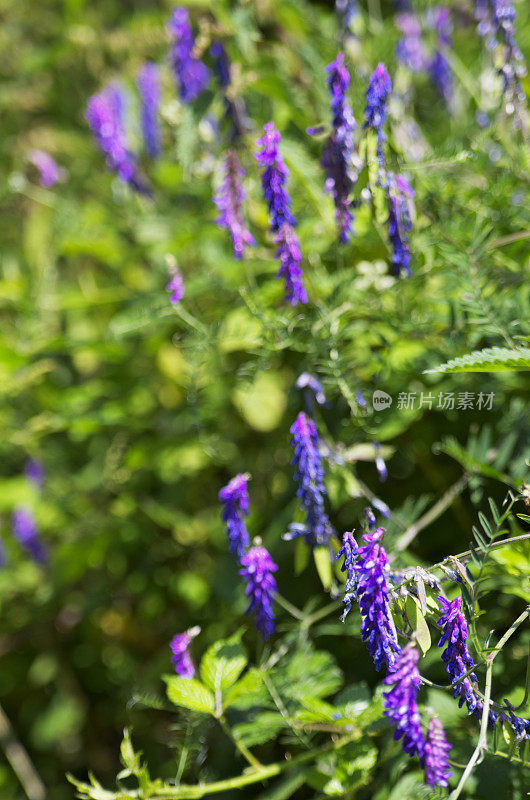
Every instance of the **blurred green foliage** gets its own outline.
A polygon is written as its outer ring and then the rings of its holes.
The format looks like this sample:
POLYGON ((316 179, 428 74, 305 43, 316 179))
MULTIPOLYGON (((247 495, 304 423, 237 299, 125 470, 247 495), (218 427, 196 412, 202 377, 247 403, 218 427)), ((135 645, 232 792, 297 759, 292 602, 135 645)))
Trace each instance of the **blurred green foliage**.
MULTIPOLYGON (((390 159, 410 174, 418 197, 411 280, 390 279, 384 229, 365 206, 357 212, 352 245, 337 247, 331 200, 322 194, 320 143, 306 136, 305 127, 329 119, 323 68, 337 53, 337 25, 330 4, 267 0, 189 4, 207 42, 216 20, 236 67, 234 80, 255 126, 241 155, 247 172, 248 214, 259 244, 244 262, 235 262, 211 201, 213 175, 222 144, 209 120, 222 114, 222 101, 212 88, 192 109, 179 105, 167 63, 163 78, 164 154, 154 165, 144 164, 153 186, 153 199, 135 197, 107 171, 82 118, 86 98, 110 79, 122 80, 131 93, 130 118, 134 129, 134 75, 145 58, 166 63, 165 23, 169 2, 0 1, 1 216, 0 329, 0 511, 6 563, 0 571, 0 702, 48 789, 50 800, 72 797, 64 772, 84 776, 89 768, 106 784, 115 776, 122 729, 130 724, 154 774, 171 779, 186 726, 195 725, 188 778, 234 775, 241 768, 229 742, 204 720, 189 722, 166 707, 159 675, 170 670, 168 643, 173 633, 200 624, 200 649, 240 628, 245 602, 234 563, 227 554, 217 500, 218 489, 239 470, 252 472, 249 531, 262 537, 278 563, 279 591, 299 606, 319 590, 312 564, 293 581, 294 548, 280 538, 297 512, 288 430, 303 401, 293 382, 305 368, 319 374, 332 407, 322 409, 321 432, 328 445, 352 448, 350 459, 327 470, 331 520, 338 531, 352 528, 373 492, 394 510, 387 533, 393 542, 467 471, 470 485, 413 543, 402 563, 427 563, 466 549, 476 515, 489 494, 501 502, 509 485, 519 490, 525 475, 529 429, 527 372, 423 374, 443 363, 481 348, 521 346, 529 336, 528 149, 502 116, 482 130, 475 121, 483 49, 466 10, 455 32, 455 74, 460 110, 451 117, 427 81, 401 72, 392 53, 397 39, 390 2, 382 4, 382 20, 360 11, 358 36, 348 42, 354 114, 361 123, 366 81, 377 61, 386 61, 397 88, 389 128, 390 159), (255 132, 271 117, 282 132, 310 302, 302 312, 283 306, 252 147, 255 132), (493 410, 450 411, 389 409, 363 413, 354 401, 359 388, 368 399, 376 388, 390 393, 495 392, 493 410), (44 570, 30 562, 9 532, 9 516, 17 503, 31 506, 52 558, 44 570), (26 156, 34 146, 48 150, 68 174, 52 191, 40 188, 26 156), (167 253, 176 257, 187 287, 182 309, 172 310, 165 291, 167 253), (370 444, 374 439, 391 447, 388 482, 379 486, 370 444), (47 476, 41 493, 28 485, 22 470, 29 456, 42 460, 47 476), (205 767, 203 746, 207 734, 216 738, 205 767)), ((496 554, 496 593, 487 602, 489 628, 506 629, 528 597, 529 546, 523 544, 496 554)), ((376 681, 362 645, 352 631, 328 620, 313 629, 316 646, 342 670, 346 684, 376 681)), ((365 796, 385 800, 404 797, 418 776, 404 770, 396 746, 377 770, 371 744, 363 755, 372 772, 365 796)), ((470 784, 468 798, 520 798, 524 780, 514 767, 487 759, 470 784)), ((526 630, 502 665, 500 689, 520 702, 528 634, 526 630)), ((432 700, 464 753, 473 725, 433 689, 432 700)), ((22 789, 5 760, 0 762, 0 790, 4 800, 20 800, 22 789)), ((291 776, 287 791, 302 799, 329 793, 316 774, 308 791, 291 776)), ((519 2, 518 41, 524 53, 530 52, 529 8, 519 2)), ((265 761, 281 752, 266 724, 262 752, 265 761)), ((260 652, 250 625, 245 635, 248 650, 260 652)))

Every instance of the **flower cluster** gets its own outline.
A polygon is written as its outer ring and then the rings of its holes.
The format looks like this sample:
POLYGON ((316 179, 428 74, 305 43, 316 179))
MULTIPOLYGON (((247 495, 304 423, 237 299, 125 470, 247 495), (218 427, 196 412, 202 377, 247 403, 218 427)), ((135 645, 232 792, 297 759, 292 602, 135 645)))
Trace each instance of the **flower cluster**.
POLYGON ((440 95, 448 106, 451 105, 453 94, 453 84, 452 73, 447 58, 447 52, 452 45, 452 22, 449 9, 444 6, 436 6, 432 12, 432 23, 437 35, 437 46, 429 66, 429 70, 432 82, 440 95))
POLYGON ((424 746, 423 755, 425 778, 425 783, 434 788, 448 786, 448 779, 452 773, 449 767, 448 754, 451 749, 451 745, 447 742, 443 726, 437 717, 432 717, 429 722, 424 746))
POLYGON ((291 201, 285 185, 289 173, 278 148, 280 135, 273 123, 265 123, 263 136, 255 140, 259 151, 254 157, 264 169, 262 176, 263 193, 268 206, 271 231, 275 234, 274 240, 277 245, 276 255, 280 262, 280 269, 278 275, 284 278, 286 300, 293 305, 307 302, 307 295, 302 281, 301 256, 298 239, 294 230, 295 219, 290 209, 291 201))
POLYGON ((229 543, 229 550, 241 560, 250 542, 249 537, 243 517, 248 515, 248 508, 249 500, 247 486, 249 474, 238 474, 224 487, 219 491, 219 499, 223 506, 222 517, 229 543))
POLYGON ((326 399, 322 385, 316 377, 307 372, 304 372, 298 377, 295 386, 299 389, 310 389, 316 401, 320 405, 326 404, 326 399))
POLYGON ((395 275, 399 277, 403 274, 407 276, 411 276, 410 259, 410 253, 408 241, 408 234, 412 227, 412 221, 411 212, 414 195, 414 191, 407 181, 399 174, 388 173, 386 187, 388 211, 388 234, 392 250, 392 268, 395 275))
POLYGON ((377 135, 377 139, 378 155, 382 166, 384 159, 382 147, 385 137, 383 130, 387 112, 387 100, 392 88, 391 80, 383 63, 379 63, 375 70, 370 77, 368 86, 365 93, 366 101, 364 128, 371 128, 377 135))
POLYGON ((171 42, 170 57, 178 87, 180 100, 186 104, 195 99, 206 87, 210 78, 210 71, 194 54, 195 41, 187 10, 180 7, 173 10, 172 14, 167 27, 171 42))
POLYGON ((149 158, 156 158, 160 148, 160 138, 158 122, 158 116, 160 101, 160 95, 158 73, 158 68, 152 61, 143 65, 138 72, 136 81, 140 98, 140 120, 145 150, 149 158))
POLYGON ((37 527, 34 517, 30 510, 22 507, 16 507, 12 516, 11 523, 13 534, 22 547, 28 552, 35 562, 42 564, 46 563, 47 559, 47 554, 45 549, 39 539, 37 527))
POLYGON ((229 150, 224 156, 222 166, 223 178, 214 196, 214 201, 220 213, 217 222, 220 227, 229 231, 231 236, 234 255, 237 259, 241 258, 247 245, 251 246, 255 245, 255 240, 245 226, 243 215, 243 204, 245 197, 242 182, 245 173, 239 162, 237 155, 234 150, 229 150))
POLYGON ((224 46, 221 41, 214 41, 210 48, 210 54, 213 59, 214 71, 217 77, 220 87, 223 91, 223 95, 225 110, 225 116, 232 124, 231 138, 234 139, 248 129, 248 123, 245 108, 241 99, 233 97, 228 90, 231 83, 231 75, 230 62, 224 46))
POLYGON ((30 152, 28 157, 30 161, 39 172, 39 181, 41 186, 48 189, 54 186, 61 178, 61 172, 54 159, 47 152, 37 149, 30 152))
POLYGON ((477 676, 472 671, 475 666, 467 645, 468 630, 465 618, 461 611, 461 598, 457 597, 452 601, 448 601, 443 597, 439 595, 438 600, 443 613, 437 623, 443 633, 437 645, 446 648, 442 653, 442 659, 446 666, 446 671, 454 687, 453 697, 458 698, 460 708, 465 702, 470 712, 474 712, 477 707, 477 676), (470 673, 465 678, 466 673, 470 673))
POLYGON ((395 630, 390 620, 388 578, 389 568, 387 554, 381 542, 384 535, 384 528, 379 528, 363 535, 364 544, 358 550, 355 568, 358 574, 357 581, 357 596, 362 616, 361 629, 361 636, 374 661, 377 672, 385 662, 391 670, 394 667, 400 648, 397 642, 395 630))
POLYGON ((413 72, 419 72, 427 69, 429 61, 427 52, 422 39, 422 28, 419 20, 417 16, 410 13, 404 12, 395 16, 395 22, 396 26, 403 34, 396 46, 396 55, 397 59, 413 72))
POLYGON ((278 569, 265 547, 259 545, 250 548, 241 560, 242 569, 238 572, 247 583, 246 594, 249 599, 249 604, 246 613, 254 612, 256 628, 265 641, 274 631, 274 615, 272 607, 273 596, 277 589, 273 573, 278 569))
POLYGON ((172 654, 171 658, 176 674, 183 678, 193 678, 195 674, 195 669, 189 651, 189 647, 192 637, 189 631, 174 636, 170 643, 170 649, 172 654))
POLYGON ((346 573, 345 594, 342 601, 344 608, 341 620, 344 621, 351 608, 352 603, 356 596, 357 592, 357 573, 355 567, 355 562, 359 548, 352 532, 345 532, 343 535, 342 546, 338 552, 336 558, 343 558, 343 563, 341 567, 341 571, 346 573))
POLYGON ((396 728, 394 735, 395 740, 403 739, 402 746, 404 752, 411 756, 417 754, 422 762, 425 744, 421 726, 421 719, 416 699, 420 684, 420 675, 417 665, 419 654, 415 646, 409 643, 398 655, 393 666, 384 680, 385 685, 393 687, 383 694, 384 714, 395 724, 396 728))
POLYGON ((170 296, 170 301, 173 306, 178 306, 184 295, 184 284, 182 276, 175 266, 170 269, 170 279, 166 286, 166 290, 170 296))
POLYGON ((295 479, 299 483, 297 492, 301 505, 306 512, 306 520, 304 524, 292 523, 284 538, 290 539, 303 535, 307 544, 313 547, 327 543, 332 529, 324 509, 324 496, 326 492, 323 482, 324 472, 322 465, 317 429, 313 420, 301 411, 290 430, 293 436, 292 443, 295 453, 291 463, 296 466, 295 479))
POLYGON ((344 53, 339 53, 334 61, 328 65, 326 69, 332 115, 332 133, 328 138, 324 149, 322 161, 327 177, 325 188, 331 193, 335 206, 340 240, 346 243, 352 231, 352 219, 350 194, 356 177, 353 172, 354 138, 355 122, 347 96, 350 79, 348 71, 344 63, 344 53))
POLYGON ((516 12, 511 0, 476 0, 475 15, 478 22, 478 34, 485 36, 488 48, 493 51, 497 51, 499 62, 498 70, 503 82, 504 105, 507 114, 514 115, 516 125, 522 126, 526 113, 526 97, 521 82, 526 73, 524 60, 515 40, 515 26, 516 12))
POLYGON ((123 121, 124 96, 122 92, 117 86, 109 85, 100 92, 89 98, 85 115, 97 144, 105 155, 108 167, 117 174, 122 182, 129 184, 138 191, 145 191, 138 177, 136 164, 134 158, 128 149, 123 121))
POLYGON ((45 477, 44 469, 42 463, 30 457, 25 463, 24 470, 25 475, 28 480, 39 488, 43 485, 45 477))

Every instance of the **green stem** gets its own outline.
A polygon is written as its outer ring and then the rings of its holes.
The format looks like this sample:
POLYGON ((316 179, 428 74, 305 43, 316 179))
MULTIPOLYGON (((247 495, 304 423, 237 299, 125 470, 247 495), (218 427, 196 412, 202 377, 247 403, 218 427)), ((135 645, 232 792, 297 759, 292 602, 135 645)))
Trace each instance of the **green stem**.
POLYGON ((277 591, 273 598, 289 613, 297 620, 304 620, 304 614, 280 594, 277 591))
POLYGON ((224 715, 220 715, 218 718, 223 730, 232 741, 238 750, 248 763, 253 767, 260 770, 263 769, 263 765, 259 762, 242 741, 234 732, 229 725, 224 715))

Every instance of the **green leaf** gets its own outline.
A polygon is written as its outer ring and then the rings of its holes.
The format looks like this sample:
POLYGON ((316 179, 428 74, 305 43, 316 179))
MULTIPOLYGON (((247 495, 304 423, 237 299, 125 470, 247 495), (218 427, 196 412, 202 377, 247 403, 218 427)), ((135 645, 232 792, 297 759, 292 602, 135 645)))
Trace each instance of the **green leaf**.
POLYGON ((294 566, 295 574, 298 575, 303 572, 309 563, 310 553, 309 548, 302 537, 296 537, 294 553, 294 566))
POLYGON ((324 589, 327 591, 331 588, 333 573, 329 550, 327 546, 323 545, 314 548, 313 553, 316 568, 324 589))
POLYGON ((419 646, 425 656, 431 645, 431 636, 429 628, 421 609, 419 601, 416 604, 416 615, 415 636, 419 646))
POLYGON ((246 652, 240 641, 241 633, 238 633, 226 640, 219 640, 209 647, 202 659, 200 665, 200 674, 204 683, 215 692, 228 688, 235 683, 247 664, 248 660, 246 652))
POLYGON ((226 708, 234 704, 243 696, 248 699, 251 695, 256 693, 260 688, 263 680, 261 672, 255 668, 250 668, 245 674, 230 690, 223 699, 223 706, 226 708))
POLYGON ((167 694, 170 701, 176 705, 192 710, 204 713, 214 714, 215 705, 214 701, 214 697, 210 690, 195 678, 188 679, 175 676, 171 676, 166 679, 167 683, 167 694))
POLYGON ((523 347, 514 349, 494 347, 473 352, 451 360, 434 368, 424 371, 425 374, 464 372, 487 372, 513 370, 530 370, 530 348, 523 347))

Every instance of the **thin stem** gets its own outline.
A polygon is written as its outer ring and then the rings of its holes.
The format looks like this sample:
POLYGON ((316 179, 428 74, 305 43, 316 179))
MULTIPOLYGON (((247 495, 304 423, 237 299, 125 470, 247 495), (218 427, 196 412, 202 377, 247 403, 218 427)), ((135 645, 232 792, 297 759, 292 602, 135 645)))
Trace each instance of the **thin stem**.
POLYGON ((461 494, 469 482, 470 478, 469 474, 464 474, 460 479, 451 486, 438 502, 435 503, 424 515, 408 528, 402 536, 398 539, 394 549, 390 557, 392 559, 395 553, 399 552, 407 548, 417 535, 426 527, 443 514, 457 496, 461 494))
POLYGON ((487 659, 489 662, 493 662, 508 640, 514 634, 517 629, 530 615, 530 604, 512 624, 499 641, 496 647, 488 654, 487 659))
POLYGON ((456 788, 450 795, 449 800, 457 800, 473 770, 487 746, 487 733, 492 682, 492 663, 493 659, 490 659, 487 666, 485 689, 485 697, 484 706, 482 712, 479 738, 477 744, 456 788))
POLYGON ((340 603, 337 601, 333 601, 322 608, 317 610, 312 614, 307 617, 302 623, 303 628, 307 629, 311 626, 316 622, 333 612, 340 608, 340 603))
POLYGON ((250 765, 256 769, 261 770, 263 769, 263 765, 255 757, 245 745, 239 737, 237 736, 229 725, 224 715, 217 717, 223 729, 226 734, 232 741, 241 754, 250 765))
POLYGON ((298 609, 279 593, 275 592, 274 598, 277 602, 297 620, 303 620, 304 616, 303 612, 298 609))
POLYGON ((18 779, 25 793, 29 800, 45 800, 46 796, 46 788, 30 759, 28 754, 21 742, 17 739, 13 728, 8 717, 0 705, 0 743, 5 753, 6 757, 18 779))

